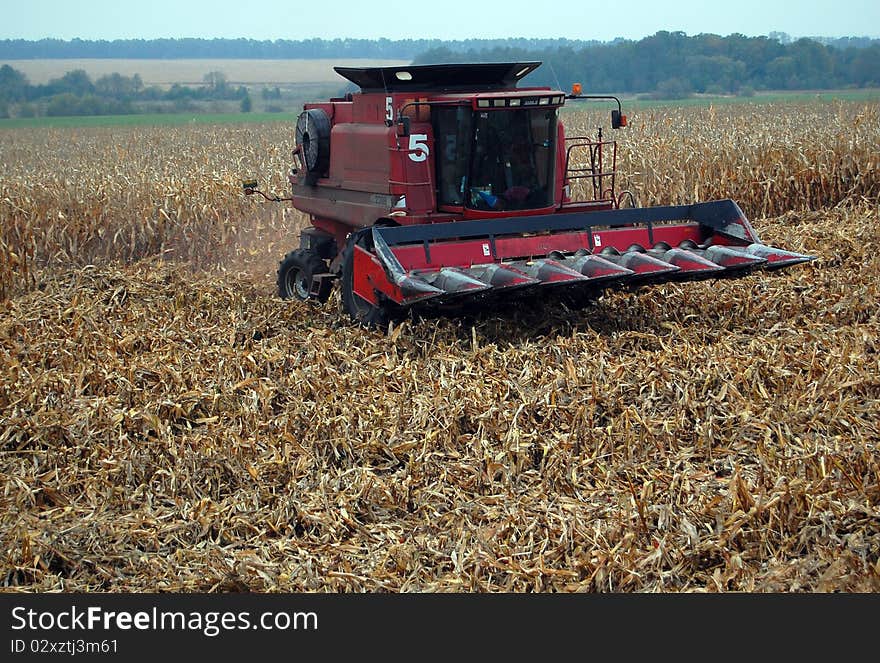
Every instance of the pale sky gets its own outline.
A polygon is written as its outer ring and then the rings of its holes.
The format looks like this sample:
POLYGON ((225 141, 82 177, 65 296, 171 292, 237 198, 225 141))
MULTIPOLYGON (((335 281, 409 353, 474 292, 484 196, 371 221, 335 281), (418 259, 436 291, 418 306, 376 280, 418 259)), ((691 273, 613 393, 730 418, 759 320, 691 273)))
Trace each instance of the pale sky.
POLYGON ((453 39, 505 37, 591 39, 606 41, 619 37, 636 40, 661 30, 682 31, 691 36, 702 33, 764 35, 777 31, 796 37, 880 36, 880 0, 729 0, 668 2, 660 0, 456 0, 135 0, 0 0, 0 39, 20 38, 32 40, 44 38, 106 40, 136 38, 250 38, 260 40, 322 38, 453 39))

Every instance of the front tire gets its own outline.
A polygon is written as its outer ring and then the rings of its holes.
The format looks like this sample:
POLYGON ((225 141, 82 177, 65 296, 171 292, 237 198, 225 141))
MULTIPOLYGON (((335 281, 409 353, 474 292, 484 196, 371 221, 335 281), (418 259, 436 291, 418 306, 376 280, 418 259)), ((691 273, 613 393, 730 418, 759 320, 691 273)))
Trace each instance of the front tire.
POLYGON ((316 293, 312 291, 313 275, 328 273, 327 264, 314 252, 304 249, 298 249, 288 253, 279 264, 277 276, 277 283, 279 295, 282 299, 295 299, 303 301, 314 299, 321 303, 326 302, 332 289, 332 282, 327 278, 322 279, 316 293))

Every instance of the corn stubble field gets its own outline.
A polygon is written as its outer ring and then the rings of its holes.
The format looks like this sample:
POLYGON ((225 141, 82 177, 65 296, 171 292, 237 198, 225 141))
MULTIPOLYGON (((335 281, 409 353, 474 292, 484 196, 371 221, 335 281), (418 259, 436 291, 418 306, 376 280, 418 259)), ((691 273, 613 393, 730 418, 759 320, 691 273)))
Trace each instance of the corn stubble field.
MULTIPOLYGON (((739 203, 765 242, 820 257, 813 263, 733 281, 670 284, 610 293, 584 312, 534 301, 481 316, 409 320, 385 333, 354 328, 337 309, 278 300, 273 270, 304 222, 294 210, 240 196, 240 178, 260 174, 265 187, 283 194, 294 130, 283 124, 177 128, 19 130, 0 132, 0 473, 0 523, 5 591, 632 592, 880 591, 880 337, 880 214, 880 107, 844 103, 640 111, 620 138, 622 181, 646 205, 731 197, 739 203)), ((591 114, 565 114, 570 131, 595 127, 591 114)))

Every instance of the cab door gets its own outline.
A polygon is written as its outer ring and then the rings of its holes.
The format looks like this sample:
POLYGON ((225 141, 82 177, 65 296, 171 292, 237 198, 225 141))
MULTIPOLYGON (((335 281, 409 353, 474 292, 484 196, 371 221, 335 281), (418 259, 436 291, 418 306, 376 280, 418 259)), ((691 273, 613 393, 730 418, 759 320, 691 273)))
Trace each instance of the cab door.
POLYGON ((468 189, 468 181, 472 135, 472 110, 470 106, 460 105, 451 107, 433 107, 432 112, 432 122, 434 129, 436 188, 437 206, 439 210, 454 211, 461 211, 465 204, 465 199, 468 189))

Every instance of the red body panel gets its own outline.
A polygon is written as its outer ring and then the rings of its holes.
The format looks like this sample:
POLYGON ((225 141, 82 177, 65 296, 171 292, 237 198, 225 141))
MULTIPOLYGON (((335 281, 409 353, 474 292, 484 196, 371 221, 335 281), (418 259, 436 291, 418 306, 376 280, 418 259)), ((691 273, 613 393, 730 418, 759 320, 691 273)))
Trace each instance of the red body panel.
POLYGON ((352 287, 353 291, 367 301, 374 304, 378 303, 377 292, 381 292, 394 301, 400 303, 405 300, 399 287, 389 282, 385 275, 381 262, 376 256, 357 245, 354 249, 353 262, 353 282, 352 287))
POLYGON ((373 124, 337 123, 331 130, 331 143, 332 147, 328 181, 319 182, 319 186, 331 186, 358 191, 376 193, 391 193, 392 156, 398 156, 393 152, 396 136, 393 130, 382 124, 373 124))
POLYGON ((392 184, 405 198, 406 204, 404 209, 408 214, 425 215, 434 213, 436 207, 434 185, 433 130, 429 122, 413 122, 411 126, 411 131, 409 137, 399 137, 396 152, 397 177, 392 178, 392 184))

